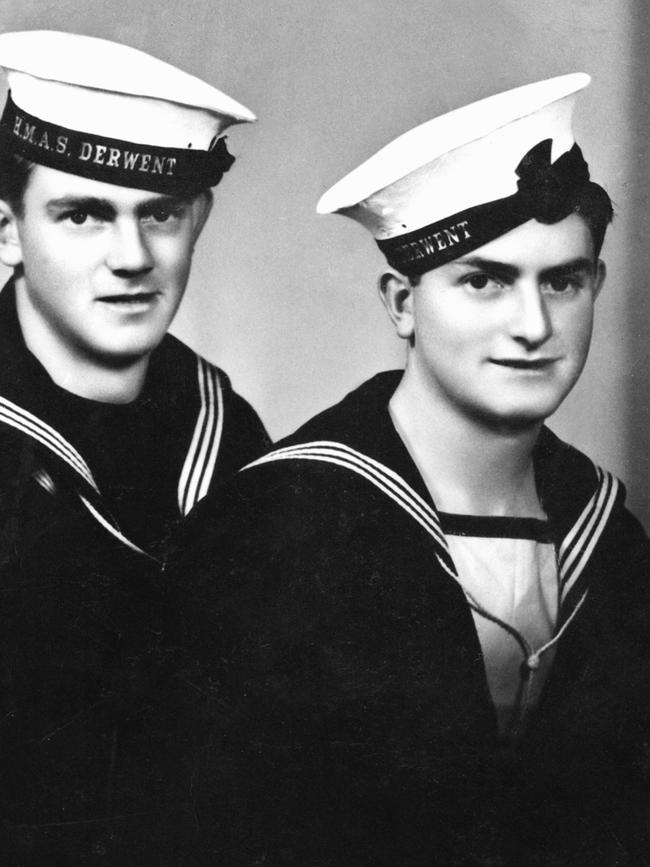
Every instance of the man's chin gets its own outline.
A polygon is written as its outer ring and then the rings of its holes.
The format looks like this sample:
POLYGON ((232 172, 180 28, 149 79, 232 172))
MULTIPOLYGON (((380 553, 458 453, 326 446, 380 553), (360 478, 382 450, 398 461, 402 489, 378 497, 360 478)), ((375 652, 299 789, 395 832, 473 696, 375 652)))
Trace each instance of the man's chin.
POLYGON ((544 422, 555 410, 557 406, 551 408, 543 407, 520 407, 505 411, 479 414, 476 419, 484 427, 492 432, 504 435, 515 435, 529 433, 539 429, 544 422))
POLYGON ((147 344, 137 345, 139 346, 122 347, 118 349, 102 349, 95 352, 95 358, 97 363, 108 370, 118 371, 131 369, 135 365, 142 362, 142 360, 149 356, 158 344, 147 344))

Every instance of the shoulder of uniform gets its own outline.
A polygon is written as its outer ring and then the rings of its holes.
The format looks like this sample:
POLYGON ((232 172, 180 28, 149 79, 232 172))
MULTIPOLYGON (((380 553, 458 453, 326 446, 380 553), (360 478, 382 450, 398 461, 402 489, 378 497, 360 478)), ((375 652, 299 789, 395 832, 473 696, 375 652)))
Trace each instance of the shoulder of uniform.
MULTIPOLYGON (((613 474, 600 466, 590 457, 575 447, 563 441, 545 427, 540 436, 535 453, 538 488, 543 505, 552 522, 565 534, 576 527, 592 533, 597 530, 603 541, 608 540, 605 547, 613 553, 620 549, 621 539, 634 539, 634 547, 647 544, 645 534, 639 523, 625 506, 626 492, 624 484, 613 474)), ((602 557, 603 549, 602 545, 598 548, 602 557)))
POLYGON ((385 509, 384 495, 368 476, 356 471, 353 465, 337 458, 336 448, 339 444, 333 443, 333 459, 323 458, 317 445, 306 443, 303 448, 278 452, 274 449, 241 469, 234 478, 227 496, 231 497, 229 509, 235 502, 237 510, 256 514, 258 523, 281 525, 287 529, 283 535, 292 535, 298 538, 310 535, 316 528, 354 525, 361 513, 369 524, 372 520, 372 515, 385 509))
POLYGON ((339 529, 344 526, 352 527, 360 511, 351 503, 357 486, 348 478, 333 479, 332 467, 307 461, 277 461, 242 469, 214 495, 210 495, 200 502, 190 514, 185 526, 181 547, 190 552, 211 551, 209 558, 196 553, 197 559, 209 560, 211 556, 219 557, 223 554, 248 561, 259 556, 260 562, 303 545, 303 551, 315 551, 323 542, 339 536, 339 529))
POLYGON ((172 382, 178 383, 191 381, 198 382, 202 375, 208 375, 218 386, 225 395, 233 391, 228 375, 219 367, 202 356, 178 338, 168 332, 152 355, 150 373, 155 377, 161 374, 172 382))
POLYGON ((622 494, 624 494, 624 486, 610 471, 600 465, 588 455, 576 447, 562 440, 545 426, 540 435, 535 454, 540 477, 543 485, 560 488, 568 492, 572 498, 577 499, 582 494, 586 495, 592 493, 602 479, 615 481, 622 494))

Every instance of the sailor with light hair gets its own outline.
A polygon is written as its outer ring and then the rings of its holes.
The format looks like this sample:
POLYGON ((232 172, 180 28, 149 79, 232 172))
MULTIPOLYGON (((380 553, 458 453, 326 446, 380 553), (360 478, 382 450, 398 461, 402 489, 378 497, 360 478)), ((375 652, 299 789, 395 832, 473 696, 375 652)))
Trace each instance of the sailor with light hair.
POLYGON ((194 248, 211 209, 212 191, 233 164, 222 133, 231 125, 255 120, 249 109, 200 79, 133 48, 105 40, 61 32, 35 31, 0 34, 0 60, 9 89, 0 124, 0 261, 14 272, 0 296, 0 702, 1 706, 0 861, 7 866, 193 864, 182 828, 192 828, 190 782, 184 788, 178 714, 182 699, 172 666, 178 638, 172 624, 176 602, 161 573, 172 532, 200 499, 267 447, 266 433, 254 410, 233 391, 226 374, 166 333, 186 289, 194 248))

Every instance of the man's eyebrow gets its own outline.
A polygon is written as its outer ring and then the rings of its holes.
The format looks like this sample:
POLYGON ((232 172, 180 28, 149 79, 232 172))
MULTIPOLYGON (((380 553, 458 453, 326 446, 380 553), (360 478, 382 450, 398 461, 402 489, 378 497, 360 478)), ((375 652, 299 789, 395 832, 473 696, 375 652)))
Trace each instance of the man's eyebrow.
POLYGON ((177 209, 182 207, 189 203, 190 198, 188 197, 169 195, 159 195, 138 203, 135 211, 140 215, 145 215, 162 208, 163 209, 177 209))
POLYGON ((79 210, 84 211, 104 217, 110 218, 116 216, 116 207, 108 200, 96 197, 84 196, 63 196, 48 201, 46 205, 46 209, 48 213, 54 216, 58 215, 63 212, 79 210))
POLYGON ((503 279, 512 281, 518 277, 521 272, 518 267, 510 264, 477 256, 467 256, 456 260, 450 264, 459 266, 476 268, 489 274, 497 276, 503 279))
MULTIPOLYGON (((511 264, 476 256, 467 256, 454 261, 450 264, 466 267, 472 267, 510 281, 514 280, 521 275, 521 269, 511 264)), ((580 272, 592 273, 594 269, 594 261, 587 257, 578 257, 544 269, 540 273, 540 279, 556 278, 580 272)))
POLYGON ((540 275, 542 279, 547 279, 561 277, 573 274, 580 272, 593 273, 595 265, 594 261, 587 257, 577 257, 577 258, 543 270, 540 275))

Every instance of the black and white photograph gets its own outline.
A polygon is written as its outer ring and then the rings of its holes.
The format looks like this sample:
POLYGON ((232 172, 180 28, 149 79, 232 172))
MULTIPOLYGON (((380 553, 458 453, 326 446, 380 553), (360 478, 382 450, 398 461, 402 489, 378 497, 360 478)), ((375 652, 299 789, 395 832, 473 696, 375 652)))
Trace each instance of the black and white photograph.
POLYGON ((650 285, 646 264, 650 215, 650 7, 642 0, 329 0, 113 0, 0 0, 0 866, 9 867, 638 867, 650 864, 650 285))

